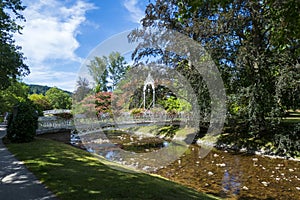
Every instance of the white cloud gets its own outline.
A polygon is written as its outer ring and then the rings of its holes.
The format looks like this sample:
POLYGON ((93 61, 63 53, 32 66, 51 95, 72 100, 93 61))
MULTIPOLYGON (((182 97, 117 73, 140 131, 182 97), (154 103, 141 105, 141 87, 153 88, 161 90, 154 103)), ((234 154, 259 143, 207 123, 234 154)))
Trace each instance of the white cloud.
POLYGON ((26 19, 22 33, 22 35, 16 35, 15 38, 18 45, 22 46, 22 51, 27 59, 25 62, 29 65, 31 72, 29 76, 24 78, 25 82, 51 86, 55 86, 72 91, 74 88, 74 80, 76 76, 76 73, 68 72, 68 69, 76 67, 73 71, 77 71, 81 61, 81 59, 75 52, 79 47, 80 45, 76 37, 80 34, 79 29, 83 23, 87 23, 86 15, 86 11, 97 8, 93 4, 85 2, 84 0, 69 0, 65 1, 59 0, 27 0, 23 2, 26 8, 23 14, 26 19))
POLYGON ((76 38, 79 32, 78 31, 79 26, 86 20, 85 15, 86 11, 94 8, 92 4, 84 2, 80 0, 70 7, 67 7, 57 0, 40 0, 38 1, 32 1, 27 5, 27 9, 24 11, 24 15, 27 21, 21 35, 16 37, 17 42, 23 47, 23 52, 31 64, 38 64, 48 59, 62 59, 75 61, 79 59, 74 52, 80 46, 76 38))
POLYGON ((138 4, 138 0, 125 0, 124 3, 125 8, 130 12, 130 16, 133 22, 140 23, 140 21, 144 16, 144 11, 140 8, 138 4))
POLYGON ((58 71, 50 70, 46 67, 44 67, 48 69, 44 71, 42 66, 41 68, 33 71, 25 78, 24 79, 25 82, 29 84, 47 85, 48 86, 53 87, 55 86, 64 90, 70 91, 71 93, 75 89, 77 73, 73 72, 58 71))

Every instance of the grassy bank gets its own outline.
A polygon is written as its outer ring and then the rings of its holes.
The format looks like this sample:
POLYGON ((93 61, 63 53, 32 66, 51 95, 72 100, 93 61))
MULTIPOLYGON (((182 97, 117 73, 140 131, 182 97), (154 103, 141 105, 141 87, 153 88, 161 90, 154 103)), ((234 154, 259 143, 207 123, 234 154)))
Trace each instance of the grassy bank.
MULTIPOLYGON (((141 134, 150 135, 154 136, 159 135, 160 131, 165 127, 167 127, 168 126, 160 125, 153 125, 149 126, 141 126, 126 128, 122 128, 122 130, 136 133, 137 134, 141 134)), ((174 131, 174 135, 179 138, 184 138, 188 135, 190 134, 194 134, 196 131, 196 129, 194 128, 184 127, 180 127, 174 131)), ((163 136, 165 135, 162 131, 161 135, 163 136)))
POLYGON ((216 199, 207 195, 199 193, 183 186, 167 180, 142 173, 130 173, 127 169, 119 170, 109 167, 97 158, 87 152, 62 143, 46 139, 38 139, 31 143, 19 144, 7 144, 8 149, 20 160, 24 161, 29 170, 33 172, 47 187, 57 195, 59 199, 70 199, 74 200, 78 199, 216 199))

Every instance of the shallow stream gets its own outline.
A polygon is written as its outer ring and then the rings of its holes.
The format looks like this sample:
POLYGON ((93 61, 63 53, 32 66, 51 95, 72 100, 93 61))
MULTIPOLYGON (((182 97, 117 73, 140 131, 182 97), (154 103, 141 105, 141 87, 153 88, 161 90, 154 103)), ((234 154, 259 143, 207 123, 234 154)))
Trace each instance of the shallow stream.
MULTIPOLYGON (((105 157, 109 160, 157 174, 190 187, 194 188, 199 191, 208 193, 228 199, 279 199, 300 200, 300 162, 290 160, 238 153, 218 150, 214 149, 205 156, 201 157, 202 153, 204 149, 197 145, 190 145, 184 152, 181 156, 177 156, 171 163, 164 164, 163 159, 169 155, 164 154, 156 157, 151 157, 147 160, 143 157, 138 156, 151 152, 157 152, 172 144, 168 141, 155 137, 143 137, 119 131, 107 131, 104 138, 94 135, 82 142, 88 145, 87 150, 105 157), (159 167, 150 165, 154 163, 161 163, 159 167), (127 152, 127 154, 122 153, 127 152)), ((177 151, 182 146, 173 144, 177 151)))

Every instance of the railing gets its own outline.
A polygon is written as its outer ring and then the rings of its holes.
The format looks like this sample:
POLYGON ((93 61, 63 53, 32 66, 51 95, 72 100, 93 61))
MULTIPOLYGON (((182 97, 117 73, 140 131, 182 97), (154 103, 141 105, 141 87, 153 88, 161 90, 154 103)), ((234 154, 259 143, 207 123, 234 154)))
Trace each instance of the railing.
POLYGON ((74 128, 74 123, 72 119, 58 119, 54 117, 40 117, 38 121, 38 130, 43 131, 41 130, 56 129, 70 129, 74 128))
POLYGON ((162 124, 171 123, 184 123, 187 125, 193 125, 195 121, 197 124, 197 118, 190 114, 183 113, 176 114, 158 113, 152 114, 154 113, 142 113, 141 115, 137 115, 133 116, 128 113, 122 113, 122 114, 113 118, 109 117, 91 118, 87 118, 83 116, 73 119, 64 119, 58 118, 54 116, 50 117, 40 117, 38 123, 38 130, 41 131, 45 130, 62 129, 74 129, 75 125, 81 129, 96 130, 100 128, 113 126, 142 124, 145 123, 158 123, 162 124))
POLYGON ((60 114, 63 113, 71 113, 71 110, 63 109, 57 109, 53 110, 47 110, 43 111, 43 114, 46 115, 60 114))

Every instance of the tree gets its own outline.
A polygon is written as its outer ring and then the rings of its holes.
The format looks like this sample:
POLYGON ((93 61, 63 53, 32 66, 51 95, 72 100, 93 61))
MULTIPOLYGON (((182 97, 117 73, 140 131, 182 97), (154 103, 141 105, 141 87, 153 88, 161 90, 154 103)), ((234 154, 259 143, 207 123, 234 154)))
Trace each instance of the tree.
POLYGON ((50 89, 46 92, 46 98, 49 99, 50 102, 52 106, 52 108, 57 109, 71 109, 72 103, 72 99, 69 94, 61 90, 56 87, 54 87, 50 89))
POLYGON ((24 76, 29 74, 29 70, 28 66, 23 63, 24 58, 22 53, 20 52, 21 48, 15 44, 13 37, 14 34, 18 33, 22 30, 21 26, 17 24, 16 20, 25 21, 24 17, 19 13, 26 8, 22 5, 20 0, 7 0, 5 1, 1 1, 0 6, 0 57, 1 55, 0 64, 0 83, 1 81, 0 89, 4 89, 8 87, 11 83, 10 79, 16 80, 17 77, 24 76))
POLYGON ((189 111, 191 106, 189 103, 182 99, 177 98, 173 96, 172 96, 161 102, 163 105, 166 111, 170 112, 174 112, 189 111))
POLYGON ((31 100, 36 107, 40 114, 41 113, 43 112, 41 111, 50 110, 52 108, 51 104, 48 98, 42 94, 32 94, 28 96, 29 100, 31 100))
POLYGON ((74 90, 73 99, 76 101, 74 102, 78 102, 84 99, 87 95, 91 93, 91 88, 89 86, 89 81, 85 78, 79 77, 79 79, 77 81, 77 87, 75 91, 74 90))
POLYGON ((29 88, 29 94, 41 94, 45 95, 45 93, 52 87, 47 86, 37 85, 32 84, 28 84, 29 88))
POLYGON ((33 140, 36 134, 36 130, 38 126, 38 115, 34 107, 30 101, 26 101, 16 104, 14 107, 8 121, 7 134, 8 139, 13 142, 29 142, 33 140))
POLYGON ((96 91, 97 92, 101 91, 105 92, 109 91, 113 91, 120 80, 125 74, 128 67, 126 64, 124 57, 121 56, 119 52, 112 52, 108 57, 104 56, 101 59, 100 57, 96 57, 92 60, 88 66, 89 71, 93 78, 96 84, 95 92, 96 91))
POLYGON ((112 102, 112 93, 110 92, 99 92, 95 94, 88 95, 81 101, 76 103, 74 107, 75 113, 79 114, 83 114, 87 117, 95 118, 96 117, 100 118, 109 116, 112 114, 112 110, 111 106, 112 102))
POLYGON ((121 56, 119 52, 113 52, 109 55, 108 59, 109 61, 108 70, 110 82, 109 90, 112 91, 114 90, 119 82, 124 76, 127 70, 128 70, 128 66, 126 66, 126 63, 124 57, 121 56))
POLYGON ((7 88, 3 90, 0 90, 0 113, 9 112, 12 110, 13 106, 17 104, 18 103, 26 101, 29 89, 25 84, 20 82, 16 82, 12 80, 8 80, 12 82, 8 84, 11 85, 7 88))
POLYGON ((95 107, 97 114, 98 117, 100 118, 107 115, 107 114, 110 115, 112 111, 111 109, 112 93, 110 92, 99 92, 95 94, 95 107))
MULTIPOLYGON (((291 87, 299 87, 298 76, 290 76, 286 74, 299 74, 299 61, 300 55, 299 44, 300 40, 299 36, 300 18, 299 14, 300 2, 293 0, 282 1, 278 0, 255 1, 237 0, 233 1, 223 0, 204 1, 182 0, 159 0, 149 4, 146 9, 146 16, 142 19, 143 29, 152 28, 160 30, 168 29, 175 30, 189 37, 203 45, 210 54, 220 70, 227 92, 229 113, 236 121, 243 124, 248 137, 258 138, 267 130, 272 130, 284 112, 287 107, 284 103, 287 96, 283 96, 287 91, 291 91, 291 87), (290 83, 286 82, 288 76, 290 83)), ((204 85, 192 66, 186 65, 186 59, 159 49, 143 48, 141 44, 132 56, 137 60, 150 55, 160 55, 162 61, 179 70, 190 82, 199 98, 202 90, 207 96, 204 85)), ((145 30, 134 30, 129 37, 133 42, 141 38, 146 42, 150 42, 145 30)), ((299 105, 299 99, 293 94, 291 98, 296 100, 293 104, 299 105)), ((299 94, 295 90, 294 94, 299 94)))
POLYGON ((92 60, 88 66, 89 72, 93 78, 93 79, 95 83, 95 92, 104 91, 108 91, 108 76, 107 63, 107 59, 104 55, 101 59, 100 57, 95 57, 94 60, 92 60))

